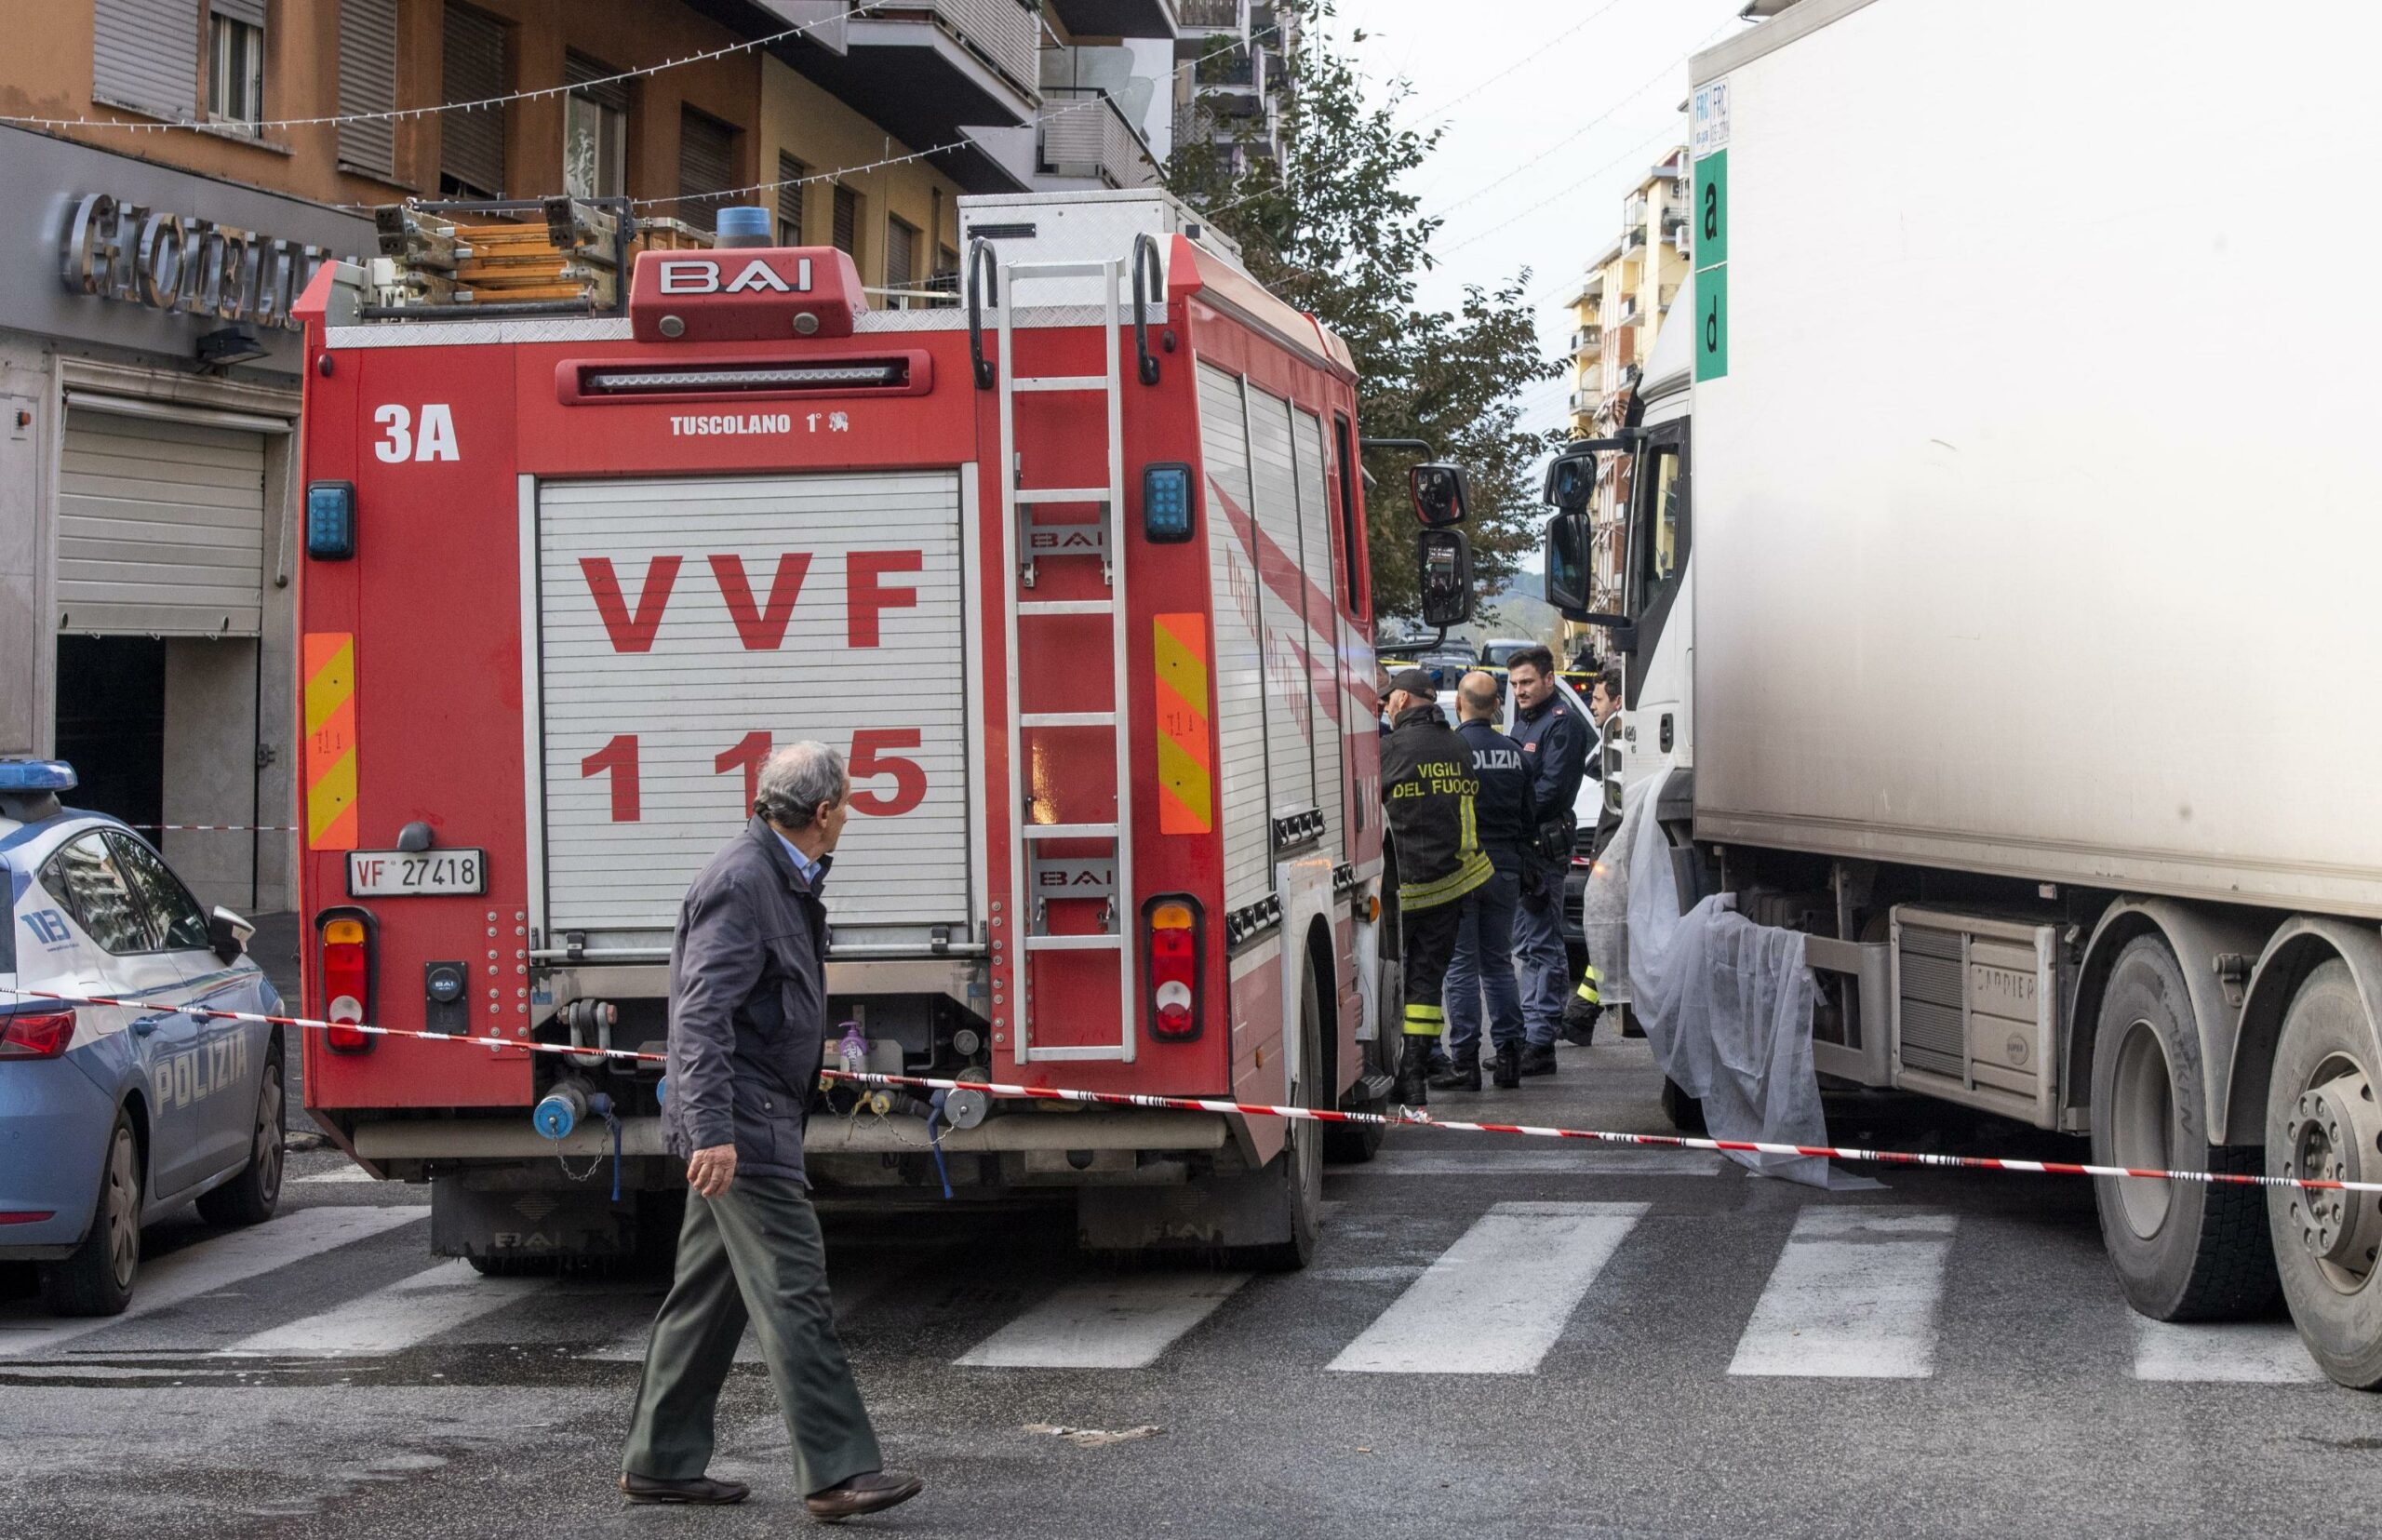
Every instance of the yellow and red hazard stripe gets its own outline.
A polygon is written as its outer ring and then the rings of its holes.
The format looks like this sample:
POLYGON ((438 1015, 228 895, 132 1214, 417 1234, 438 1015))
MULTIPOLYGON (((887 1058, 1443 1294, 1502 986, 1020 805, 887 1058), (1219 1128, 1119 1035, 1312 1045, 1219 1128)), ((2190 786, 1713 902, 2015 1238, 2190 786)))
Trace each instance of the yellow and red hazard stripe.
POLYGON ((352 633, 307 633, 302 639, 305 806, 304 823, 310 850, 348 850, 357 848, 357 770, 355 706, 355 662, 352 633))
POLYGON ((1203 613, 1163 613, 1154 616, 1155 721, 1159 789, 1158 809, 1161 834, 1211 834, 1214 828, 1212 734, 1209 708, 1208 623, 1203 613))

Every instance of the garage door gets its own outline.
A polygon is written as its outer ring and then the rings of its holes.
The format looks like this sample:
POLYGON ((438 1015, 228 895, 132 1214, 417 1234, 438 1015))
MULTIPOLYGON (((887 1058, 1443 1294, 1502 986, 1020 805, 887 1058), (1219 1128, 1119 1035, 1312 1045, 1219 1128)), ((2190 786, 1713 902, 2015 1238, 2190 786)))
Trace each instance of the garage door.
POLYGON ((57 589, 60 629, 76 632, 184 636, 256 636, 261 625, 264 466, 263 435, 252 432, 69 409, 60 466, 57 589))

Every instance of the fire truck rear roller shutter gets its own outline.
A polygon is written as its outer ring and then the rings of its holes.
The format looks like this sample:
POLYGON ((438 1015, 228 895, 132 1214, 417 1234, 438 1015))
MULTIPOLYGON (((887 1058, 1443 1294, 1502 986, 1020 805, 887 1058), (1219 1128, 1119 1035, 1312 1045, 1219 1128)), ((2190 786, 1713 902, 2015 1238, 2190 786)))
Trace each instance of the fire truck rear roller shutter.
POLYGON ((1254 575, 1240 550, 1231 506, 1245 520, 1251 503, 1246 425, 1239 378, 1203 361, 1198 367, 1201 449, 1207 486, 1207 526, 1211 568, 1216 703, 1216 762, 1220 769, 1220 811, 1224 846, 1224 908, 1233 910, 1265 895, 1271 888, 1263 667, 1258 631, 1250 608, 1254 602, 1254 575))
POLYGON ((1340 625, 1334 595, 1336 572, 1332 552, 1331 512, 1327 500, 1322 425, 1319 417, 1302 409, 1294 412, 1292 422, 1306 597, 1318 708, 1328 701, 1332 709, 1318 714, 1315 742, 1315 803, 1324 815, 1324 841, 1332 850, 1343 849, 1345 816, 1342 761, 1344 734, 1350 730, 1349 706, 1340 670, 1340 625))

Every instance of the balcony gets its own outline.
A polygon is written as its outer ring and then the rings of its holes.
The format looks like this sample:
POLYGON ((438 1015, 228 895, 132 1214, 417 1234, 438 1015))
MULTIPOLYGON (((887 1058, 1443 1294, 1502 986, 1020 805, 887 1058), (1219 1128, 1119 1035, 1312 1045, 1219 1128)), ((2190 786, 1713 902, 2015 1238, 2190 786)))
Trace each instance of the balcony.
POLYGON ((1071 34, 1078 37, 1172 38, 1178 36, 1174 0, 1044 0, 1045 7, 1058 18, 1071 34))
POLYGON ((1178 59, 1200 58, 1213 45, 1227 43, 1245 47, 1250 37, 1249 0, 1175 0, 1175 11, 1178 29, 1174 52, 1178 59))
POLYGON ((846 50, 812 49, 788 60, 795 67, 902 141, 917 150, 967 141, 963 147, 938 156, 936 164, 970 193, 1023 191, 1029 183, 1027 169, 1003 145, 1007 130, 1021 130, 1027 141, 1023 158, 1031 159, 1031 131, 1038 119, 1039 14, 1020 0, 888 0, 851 12, 844 23, 846 50))
POLYGON ((1055 188, 1097 186, 1119 190, 1154 185, 1158 175, 1150 150, 1110 95, 1099 87, 1046 87, 1039 127, 1039 185, 1055 188))
POLYGON ((1639 296, 1631 293, 1623 300, 1618 316, 1619 324, 1625 327, 1633 326, 1640 319, 1640 310, 1639 296))
POLYGON ((1568 399, 1568 408, 1573 414, 1579 416, 1593 416, 1600 402, 1601 393, 1597 390, 1583 388, 1571 391, 1568 399))
POLYGON ((1646 226, 1642 218, 1627 226, 1624 237, 1624 248, 1626 251, 1635 250, 1645 246, 1647 239, 1646 226))
POLYGON ((1602 344, 1602 328, 1598 326, 1590 326, 1578 328, 1572 334, 1571 344, 1572 352, 1576 356, 1593 356, 1600 352, 1602 344))

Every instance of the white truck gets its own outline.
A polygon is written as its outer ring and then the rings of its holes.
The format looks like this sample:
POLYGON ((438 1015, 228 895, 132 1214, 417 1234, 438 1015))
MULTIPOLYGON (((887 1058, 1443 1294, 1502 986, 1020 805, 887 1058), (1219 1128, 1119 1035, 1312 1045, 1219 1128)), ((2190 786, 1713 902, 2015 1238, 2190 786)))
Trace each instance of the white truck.
MULTIPOLYGON (((2382 15, 2361 4, 2141 10, 2041 0, 1808 0, 1693 60, 1694 286, 1681 291, 1623 440, 1567 450, 1633 456, 1626 612, 1613 633, 1626 667, 1624 782, 1667 774, 1658 810, 1688 892, 1733 891, 1753 918, 1806 930, 1824 989, 1813 1057, 1831 1084, 1901 1089, 2083 1136, 2109 1164, 2373 1181, 2382 1173, 2382 743, 2378 390, 2382 306, 2349 262, 2382 226, 2362 181, 2382 154, 2382 127, 2340 68, 2382 43, 2382 15)), ((2278 1285, 2315 1360, 2344 1386, 2382 1386, 2382 1203, 2366 1195, 2130 1180, 2099 1183, 2100 1228, 2127 1299, 2159 1319, 2222 1319, 2271 1308, 2278 1285)), ((1549 524, 1549 600, 1586 621, 1586 516, 1567 506, 1549 524)))

